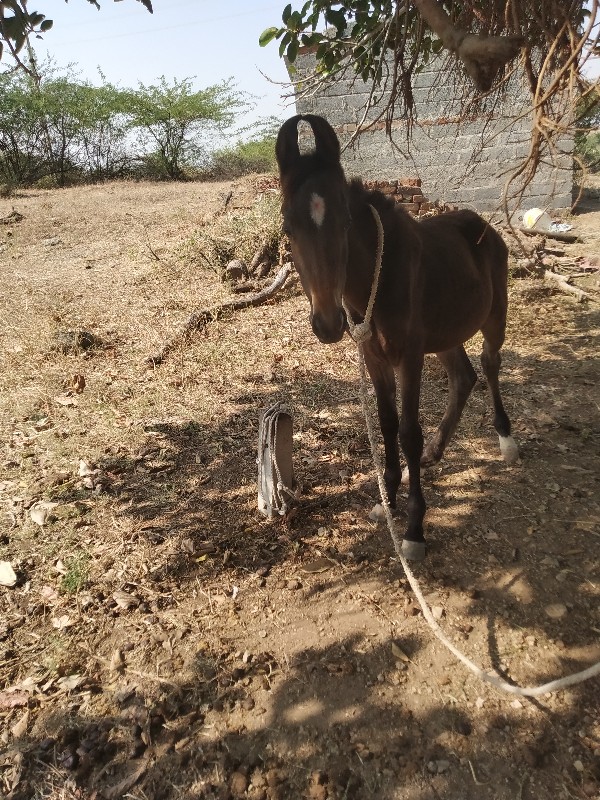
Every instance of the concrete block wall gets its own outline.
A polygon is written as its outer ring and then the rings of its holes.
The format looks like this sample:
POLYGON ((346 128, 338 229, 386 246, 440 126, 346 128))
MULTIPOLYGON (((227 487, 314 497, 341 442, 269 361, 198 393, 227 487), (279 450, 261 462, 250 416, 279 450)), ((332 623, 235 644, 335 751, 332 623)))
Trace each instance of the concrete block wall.
MULTIPOLYGON (((420 178, 428 200, 442 204, 470 207, 478 211, 493 211, 500 208, 504 185, 509 175, 527 154, 531 140, 529 114, 521 114, 527 106, 527 95, 514 80, 510 99, 502 105, 460 123, 461 105, 453 85, 439 81, 439 70, 444 68, 441 58, 417 76, 414 91, 418 123, 414 126, 409 154, 406 139, 406 124, 401 120, 394 120, 391 144, 383 122, 364 132, 353 145, 344 150, 342 160, 348 177, 359 176, 370 181, 396 181, 406 176, 420 178)), ((370 87, 352 74, 337 77, 316 95, 296 97, 297 113, 319 113, 333 125, 344 147, 361 122, 370 87)), ((540 167, 532 183, 526 190, 520 203, 509 201, 509 208, 536 206, 552 210, 570 208, 572 189, 572 141, 566 139, 561 146, 568 153, 562 157, 558 169, 548 164, 540 167)), ((316 63, 311 50, 303 50, 298 56, 292 81, 311 74, 316 63)), ((376 112, 370 112, 366 119, 373 119, 376 112)))

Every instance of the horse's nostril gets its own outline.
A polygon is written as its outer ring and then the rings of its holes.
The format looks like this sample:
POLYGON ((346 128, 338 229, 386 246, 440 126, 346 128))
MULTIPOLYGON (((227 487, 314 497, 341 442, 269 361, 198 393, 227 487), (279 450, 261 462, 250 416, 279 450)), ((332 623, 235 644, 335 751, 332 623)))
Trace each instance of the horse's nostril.
POLYGON ((320 341, 324 343, 334 343, 340 341, 344 333, 346 320, 342 310, 338 310, 335 314, 328 318, 318 313, 311 314, 311 326, 315 334, 320 341))

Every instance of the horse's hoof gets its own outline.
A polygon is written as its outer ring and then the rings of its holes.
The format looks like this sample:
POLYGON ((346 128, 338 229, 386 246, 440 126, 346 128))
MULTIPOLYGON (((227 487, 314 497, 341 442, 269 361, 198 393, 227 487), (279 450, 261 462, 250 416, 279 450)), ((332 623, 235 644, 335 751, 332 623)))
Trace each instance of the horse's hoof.
POLYGON ((407 560, 416 561, 422 561, 426 555, 426 543, 424 542, 415 541, 403 539, 401 548, 402 554, 407 560))
POLYGON ((504 437, 499 435, 499 443, 502 456, 505 462, 510 465, 515 464, 519 458, 519 451, 516 443, 512 436, 508 436, 504 437))

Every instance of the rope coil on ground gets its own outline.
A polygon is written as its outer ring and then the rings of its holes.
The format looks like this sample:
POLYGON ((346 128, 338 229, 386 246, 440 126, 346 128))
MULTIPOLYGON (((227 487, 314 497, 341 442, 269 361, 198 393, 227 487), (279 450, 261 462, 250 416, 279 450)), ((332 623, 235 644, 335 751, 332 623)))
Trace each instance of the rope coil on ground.
POLYGON ((509 683, 479 667, 457 648, 445 634, 433 616, 423 596, 418 582, 401 550, 401 540, 397 533, 388 500, 383 475, 383 471, 367 394, 367 375, 362 342, 371 335, 370 321, 375 300, 381 266, 383 246, 383 228, 376 210, 370 206, 376 221, 378 230, 377 258, 373 283, 369 301, 363 323, 354 325, 345 306, 350 335, 356 341, 358 350, 360 379, 360 393, 383 509, 396 554, 403 568, 410 586, 418 601, 424 616, 435 636, 455 657, 480 679, 507 693, 527 697, 535 697, 562 689, 585 681, 600 674, 600 661, 586 669, 535 687, 522 687, 509 683), (368 336, 364 336, 364 330, 368 330, 368 336))

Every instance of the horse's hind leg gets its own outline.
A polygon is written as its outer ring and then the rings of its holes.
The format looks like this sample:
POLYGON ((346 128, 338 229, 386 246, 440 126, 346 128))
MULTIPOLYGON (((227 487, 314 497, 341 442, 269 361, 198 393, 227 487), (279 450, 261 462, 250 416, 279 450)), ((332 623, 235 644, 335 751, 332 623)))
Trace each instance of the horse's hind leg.
POLYGON ((487 381, 489 394, 493 405, 494 413, 494 426, 499 438, 500 450, 505 461, 509 464, 513 464, 519 459, 519 452, 516 443, 511 434, 511 424, 502 402, 499 385, 499 372, 502 360, 500 350, 503 343, 506 317, 505 313, 496 318, 491 317, 482 328, 484 343, 481 358, 482 368, 487 381))
MULTIPOLYGON (((422 468, 431 466, 441 459, 445 449, 459 422, 466 402, 477 380, 477 375, 462 345, 436 354, 446 371, 448 378, 448 400, 445 412, 440 424, 435 433, 425 446, 421 460, 422 468)), ((402 477, 402 483, 408 482, 408 470, 404 469, 402 477)))

